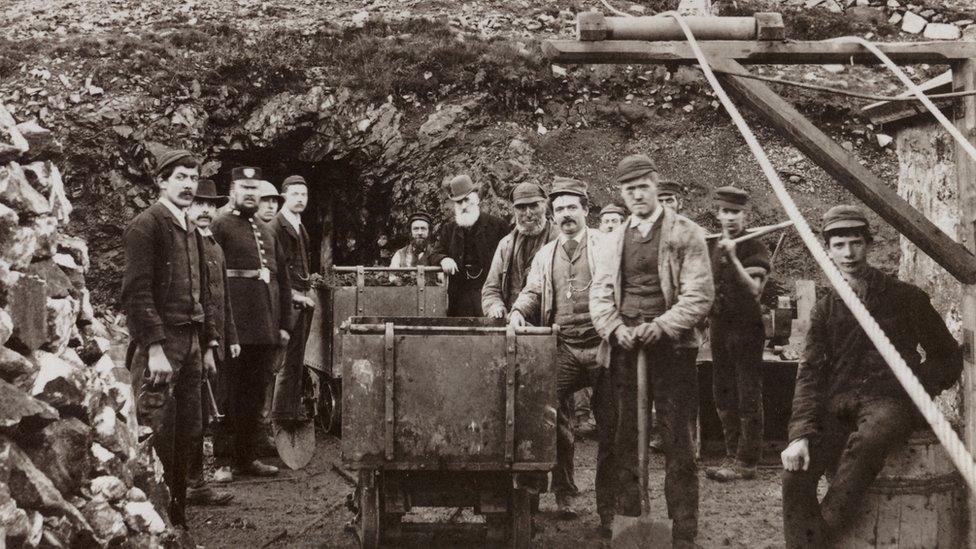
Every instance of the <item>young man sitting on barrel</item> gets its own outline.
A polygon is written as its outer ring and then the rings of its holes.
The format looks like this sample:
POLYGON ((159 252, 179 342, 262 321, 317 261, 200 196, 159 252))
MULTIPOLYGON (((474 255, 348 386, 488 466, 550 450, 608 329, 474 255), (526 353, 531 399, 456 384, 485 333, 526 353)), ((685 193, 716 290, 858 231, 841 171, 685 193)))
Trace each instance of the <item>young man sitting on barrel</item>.
MULTIPOLYGON (((884 360, 834 290, 817 301, 799 366, 789 430, 790 445, 782 452, 784 534, 787 547, 824 547, 839 539, 855 517, 857 506, 881 470, 888 455, 907 440, 922 419, 884 360), (817 498, 817 482, 826 471, 833 471, 829 489, 821 502, 817 498)), ((867 256, 873 239, 866 215, 856 206, 839 205, 824 214, 822 231, 829 256, 928 392, 934 396, 953 385, 963 369, 960 348, 924 291, 869 266, 867 256), (924 349, 925 361, 920 360, 919 345, 924 349)))

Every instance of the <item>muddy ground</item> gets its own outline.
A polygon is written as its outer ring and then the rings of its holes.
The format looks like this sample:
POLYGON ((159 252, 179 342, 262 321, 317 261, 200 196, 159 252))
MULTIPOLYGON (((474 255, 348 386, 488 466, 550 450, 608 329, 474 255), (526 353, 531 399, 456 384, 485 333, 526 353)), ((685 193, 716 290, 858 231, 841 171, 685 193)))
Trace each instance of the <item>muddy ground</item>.
MULTIPOLYGON (((301 471, 286 471, 279 478, 239 480, 223 488, 236 495, 233 504, 226 507, 193 507, 190 513, 191 531, 198 545, 208 547, 358 547, 355 535, 344 530, 344 525, 353 517, 344 504, 347 494, 352 493, 352 485, 337 469, 339 462, 339 440, 320 435, 315 458, 301 471)), ((766 548, 782 546, 779 470, 771 466, 762 469, 757 480, 728 485, 707 481, 701 471, 700 532, 698 542, 704 547, 766 548)), ((596 445, 593 440, 582 440, 577 449, 577 484, 583 493, 576 502, 582 513, 576 521, 564 521, 554 518, 555 502, 551 495, 543 496, 537 523, 542 530, 534 537, 535 547, 609 547, 594 532, 598 523, 593 492, 596 445)), ((663 459, 654 455, 651 467, 651 503, 655 516, 665 517, 665 501, 660 488, 663 484, 663 459)), ((449 520, 451 514, 426 512, 414 519, 449 520)), ((451 546, 446 541, 425 541, 424 546, 451 546)), ((702 469, 716 460, 705 458, 702 462, 702 469)))

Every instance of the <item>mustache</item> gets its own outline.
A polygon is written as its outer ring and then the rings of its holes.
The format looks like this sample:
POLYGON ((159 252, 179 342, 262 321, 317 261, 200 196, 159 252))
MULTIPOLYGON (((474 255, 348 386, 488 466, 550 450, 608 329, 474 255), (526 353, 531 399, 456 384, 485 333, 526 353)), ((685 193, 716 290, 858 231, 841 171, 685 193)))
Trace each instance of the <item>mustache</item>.
POLYGON ((183 190, 185 191, 180 192, 178 196, 181 198, 188 198, 192 199, 195 195, 196 194, 191 191, 187 190, 183 190))
POLYGON ((569 223, 578 223, 577 219, 573 217, 564 217, 559 220, 559 224, 562 225, 569 223))

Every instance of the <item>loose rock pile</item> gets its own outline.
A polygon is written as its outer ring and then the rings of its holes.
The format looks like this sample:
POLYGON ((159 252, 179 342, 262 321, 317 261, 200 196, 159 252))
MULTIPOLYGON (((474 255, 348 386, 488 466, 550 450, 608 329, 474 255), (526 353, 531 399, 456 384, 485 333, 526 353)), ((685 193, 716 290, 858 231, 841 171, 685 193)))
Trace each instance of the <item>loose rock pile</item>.
POLYGON ((144 547, 184 541, 157 509, 166 510, 168 494, 162 480, 162 468, 147 440, 140 444, 128 371, 109 357, 109 332, 93 311, 84 277, 90 263, 85 241, 61 233, 72 211, 55 161, 61 153, 60 146, 49 131, 30 121, 18 125, 5 107, 0 105, 0 352, 0 539, 9 547, 87 547, 128 545, 144 547))

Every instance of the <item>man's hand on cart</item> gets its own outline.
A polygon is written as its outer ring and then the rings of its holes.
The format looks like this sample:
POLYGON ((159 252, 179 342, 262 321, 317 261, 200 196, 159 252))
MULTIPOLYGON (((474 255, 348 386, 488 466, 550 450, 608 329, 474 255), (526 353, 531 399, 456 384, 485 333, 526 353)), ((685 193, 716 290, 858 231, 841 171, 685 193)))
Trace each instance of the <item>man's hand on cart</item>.
POLYGON ((515 327, 524 327, 527 323, 522 314, 517 310, 513 310, 509 315, 509 325, 515 327))
POLYGON ((505 318, 505 313, 506 313, 504 305, 500 303, 495 303, 487 313, 487 318, 500 319, 505 318))
POLYGON ((457 264, 454 259, 447 257, 441 260, 440 265, 444 273, 450 275, 454 275, 458 272, 458 268, 457 264))

